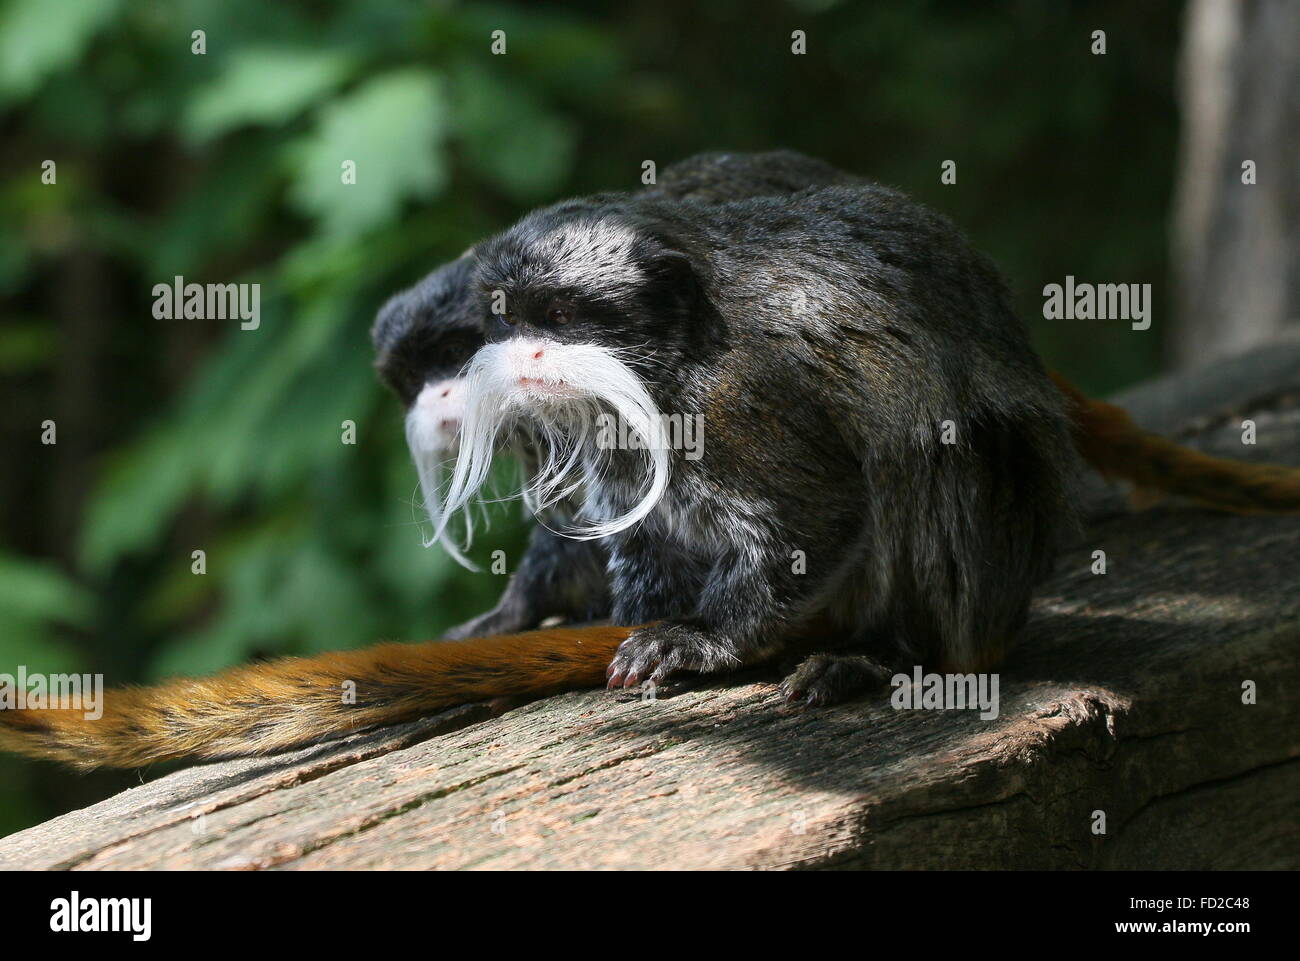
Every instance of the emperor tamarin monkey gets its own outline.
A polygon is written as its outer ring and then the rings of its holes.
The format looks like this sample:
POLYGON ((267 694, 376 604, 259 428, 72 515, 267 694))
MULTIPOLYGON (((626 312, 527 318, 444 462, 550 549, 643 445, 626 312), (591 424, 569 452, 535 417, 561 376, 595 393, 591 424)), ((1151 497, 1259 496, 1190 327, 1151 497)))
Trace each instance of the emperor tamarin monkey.
MULTIPOLYGON (((392 297, 380 311, 372 331, 378 372, 405 405, 407 440, 420 478, 423 495, 433 517, 439 516, 438 493, 445 464, 456 455, 464 403, 464 380, 459 371, 483 341, 469 283, 475 265, 472 249, 456 260, 433 271, 415 286, 392 297)), ((446 637, 455 638, 527 629, 552 616, 580 622, 608 616, 604 549, 599 545, 556 536, 555 530, 569 528, 573 505, 563 499, 548 507, 497 607, 449 631, 446 637)), ((789 194, 809 187, 853 180, 824 162, 789 151, 761 153, 710 153, 698 155, 667 167, 656 183, 634 194, 607 193, 568 202, 567 208, 604 212, 659 199, 708 204, 756 196, 789 194)), ((523 431, 506 441, 530 474, 540 451, 523 431)), ((439 539, 459 562, 469 563, 445 534, 439 539)))

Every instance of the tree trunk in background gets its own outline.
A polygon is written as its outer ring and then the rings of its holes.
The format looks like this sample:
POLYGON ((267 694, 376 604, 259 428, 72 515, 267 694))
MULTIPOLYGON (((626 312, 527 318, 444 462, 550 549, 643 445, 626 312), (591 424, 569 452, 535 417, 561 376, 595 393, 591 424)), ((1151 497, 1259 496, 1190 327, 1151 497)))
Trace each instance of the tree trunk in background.
POLYGON ((1168 346, 1175 364, 1185 367, 1199 365, 1268 340, 1286 326, 1300 323, 1300 3, 1295 0, 1191 0, 1188 6, 1179 82, 1183 121, 1179 179, 1174 209, 1173 266, 1177 320, 1168 346), (1242 184, 1243 164, 1247 159, 1256 163, 1256 184, 1242 184))

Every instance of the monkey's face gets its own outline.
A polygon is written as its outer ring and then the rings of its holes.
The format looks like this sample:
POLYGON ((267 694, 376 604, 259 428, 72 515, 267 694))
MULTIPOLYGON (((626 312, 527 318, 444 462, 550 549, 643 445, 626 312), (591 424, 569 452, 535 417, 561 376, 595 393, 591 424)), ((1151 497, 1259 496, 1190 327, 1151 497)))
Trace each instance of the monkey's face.
MULTIPOLYGON (((443 514, 440 505, 441 492, 449 464, 458 455, 467 391, 467 380, 458 374, 441 380, 431 380, 425 384, 409 407, 405 421, 406 438, 419 481, 425 510, 436 529, 440 526, 443 514)), ((434 538, 425 542, 426 547, 437 541, 441 542, 455 560, 470 569, 476 569, 447 537, 438 531, 434 538)))
POLYGON ((431 380, 424 385, 408 408, 406 423, 408 442, 413 452, 434 452, 453 458, 458 452, 460 432, 464 416, 466 393, 466 379, 457 374, 440 380, 431 380))
POLYGON ((481 247, 478 260, 477 293, 487 343, 514 342, 534 348, 514 347, 509 356, 521 362, 519 376, 541 388, 567 388, 582 393, 582 382, 558 383, 566 351, 570 347, 602 347, 648 383, 657 381, 656 370, 664 363, 683 358, 691 344, 692 311, 697 299, 695 280, 688 258, 626 214, 561 216, 542 211, 481 247))
POLYGON ((598 538, 627 528, 651 511, 667 486, 669 465, 661 412, 668 388, 666 373, 687 362, 692 308, 697 297, 687 257, 623 216, 582 214, 568 218, 543 210, 478 249, 478 286, 487 342, 467 368, 467 398, 460 453, 447 497, 448 512, 466 504, 487 478, 493 452, 503 432, 531 433, 541 460, 524 494, 535 511, 570 495, 583 480, 601 476, 612 459, 632 460, 644 466, 640 497, 618 516, 598 518, 571 534, 598 538), (639 439, 633 450, 621 450, 599 445, 611 427, 639 439))

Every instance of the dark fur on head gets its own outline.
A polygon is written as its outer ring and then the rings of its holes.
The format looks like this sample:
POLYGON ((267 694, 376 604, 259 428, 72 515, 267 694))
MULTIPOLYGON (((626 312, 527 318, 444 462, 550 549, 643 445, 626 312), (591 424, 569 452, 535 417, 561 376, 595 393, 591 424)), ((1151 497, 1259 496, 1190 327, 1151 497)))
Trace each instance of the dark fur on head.
POLYGON ((657 354, 685 350, 707 339, 707 327, 690 322, 698 304, 698 291, 691 263, 670 234, 653 232, 635 212, 620 213, 580 205, 566 204, 529 214, 506 235, 485 244, 476 276, 484 303, 499 291, 508 307, 506 314, 485 314, 485 338, 489 343, 520 335, 545 336, 561 343, 580 343, 595 340, 603 346, 626 351, 626 363, 649 377, 651 358, 657 354), (581 324, 553 323, 547 311, 581 305, 581 324))
POLYGON ((467 295, 474 269, 474 260, 470 252, 455 260, 437 268, 412 287, 391 297, 379 311, 370 335, 376 351, 375 366, 383 382, 409 407, 426 383, 456 376, 482 342, 479 315, 467 295))
MULTIPOLYGON (((380 310, 371 331, 379 375, 408 408, 425 383, 456 375, 483 341, 480 310, 471 290, 475 261, 472 248, 458 259, 434 269, 417 284, 391 297, 380 310)), ((696 204, 713 204, 760 196, 782 196, 812 187, 853 182, 857 179, 819 160, 785 150, 756 153, 712 152, 698 154, 666 167, 656 183, 636 193, 607 192, 558 204, 551 211, 588 212, 593 215, 648 201, 682 201, 696 204)))
POLYGON ((678 200, 696 203, 723 203, 765 196, 776 197, 786 196, 810 188, 858 182, 859 178, 839 170, 822 161, 788 149, 755 153, 709 152, 696 155, 665 168, 657 185, 646 187, 639 196, 659 200, 678 200))
MULTIPOLYGON (((612 684, 662 679, 678 669, 720 671, 768 656, 816 624, 882 652, 949 669, 970 670, 992 663, 1022 628, 1032 588, 1045 576, 1071 519, 1066 482, 1076 461, 1064 407, 1012 310, 1006 287, 990 263, 970 248, 950 222, 886 188, 853 184, 702 208, 657 201, 600 213, 564 205, 534 214, 478 249, 478 276, 490 341, 546 345, 560 367, 567 345, 599 345, 636 372, 663 413, 705 414, 706 454, 694 462, 673 451, 671 481, 656 508, 638 524, 607 539, 614 620, 626 625, 665 620, 630 637, 611 666, 612 684), (505 290, 511 318, 491 315, 488 296, 505 290), (955 426, 955 444, 943 443, 946 421, 955 426)), ((634 505, 643 481, 643 460, 584 450, 585 512, 593 522, 620 516, 634 505)), ((500 363, 524 363, 530 355, 502 352, 500 363)), ((523 385, 547 377, 525 373, 523 385)))

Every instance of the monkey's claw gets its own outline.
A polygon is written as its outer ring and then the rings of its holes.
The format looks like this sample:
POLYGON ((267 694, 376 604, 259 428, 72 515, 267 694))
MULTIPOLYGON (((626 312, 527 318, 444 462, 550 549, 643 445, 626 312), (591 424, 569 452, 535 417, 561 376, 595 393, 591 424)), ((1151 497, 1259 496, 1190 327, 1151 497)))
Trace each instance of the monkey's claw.
POLYGON ((607 671, 607 689, 635 687, 647 680, 659 685, 676 673, 682 671, 708 672, 736 668, 741 662, 732 645, 723 640, 684 625, 665 623, 646 628, 632 635, 620 645, 607 671))
POLYGON ((872 659, 864 656, 849 656, 818 654, 807 658, 780 685, 780 692, 788 703, 802 702, 810 706, 826 706, 839 703, 887 681, 889 674, 888 670, 872 659))

